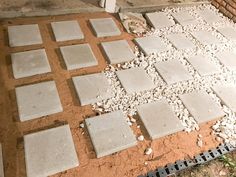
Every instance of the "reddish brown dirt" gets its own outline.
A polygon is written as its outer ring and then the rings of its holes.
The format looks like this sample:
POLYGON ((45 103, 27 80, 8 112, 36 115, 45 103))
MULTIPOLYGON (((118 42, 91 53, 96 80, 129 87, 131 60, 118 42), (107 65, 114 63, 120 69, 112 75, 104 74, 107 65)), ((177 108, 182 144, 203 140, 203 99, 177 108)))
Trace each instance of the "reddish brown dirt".
MULTIPOLYGON (((80 106, 71 81, 71 77, 85 74, 101 72, 107 65, 104 56, 101 51, 99 44, 102 41, 109 41, 119 39, 127 39, 133 47, 132 41, 133 37, 125 32, 122 26, 117 19, 117 17, 106 13, 95 13, 91 14, 85 14, 50 17, 32 18, 24 18, 5 20, 1 20, 0 31, 0 141, 3 145, 3 152, 6 177, 25 177, 23 135, 67 123, 70 125, 75 145, 80 163, 80 166, 52 176, 55 177, 91 177, 95 176, 104 177, 134 177, 145 173, 150 170, 154 170, 157 167, 172 163, 180 159, 186 159, 218 145, 213 134, 211 135, 211 127, 214 122, 207 123, 201 126, 200 131, 191 133, 181 132, 153 141, 147 140, 143 142, 139 142, 137 146, 109 156, 98 159, 96 157, 89 137, 86 131, 79 128, 79 124, 86 118, 95 115, 90 106, 80 106), (14 89, 18 86, 40 82, 49 80, 55 80, 64 110, 63 112, 26 122, 19 122, 14 89), (40 48, 45 48, 48 55, 49 61, 52 69, 51 73, 15 80, 13 77, 9 54, 13 52, 24 51, 40 48), (86 42, 90 44, 99 62, 99 66, 71 71, 66 70, 58 49, 61 46, 80 43, 86 42), (10 48, 8 46, 7 26, 19 24, 33 24, 35 23, 39 24, 43 40, 43 45, 39 45, 26 47, 10 48), (50 22, 64 20, 72 20, 70 19, 78 20, 85 35, 85 40, 76 40, 68 42, 56 43, 53 36, 50 22), (93 34, 87 19, 94 18, 100 18, 102 17, 111 17, 115 20, 122 32, 121 36, 98 39, 93 34), (196 145, 197 134, 203 134, 204 147, 200 148, 196 145), (153 148, 153 154, 149 156, 144 155, 144 150, 150 146, 153 148), (144 162, 148 162, 147 166, 144 162)), ((133 129, 138 136, 143 129, 142 125, 140 131, 134 124, 133 129)), ((145 138, 148 138, 144 131, 145 138)))

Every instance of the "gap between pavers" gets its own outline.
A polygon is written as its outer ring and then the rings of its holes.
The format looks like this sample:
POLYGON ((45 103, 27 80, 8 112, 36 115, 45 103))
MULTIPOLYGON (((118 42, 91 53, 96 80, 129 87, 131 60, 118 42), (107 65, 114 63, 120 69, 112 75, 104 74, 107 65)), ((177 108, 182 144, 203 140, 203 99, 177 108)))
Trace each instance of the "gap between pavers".
POLYGON ((79 21, 73 20, 71 21, 66 21, 52 22, 51 24, 56 41, 58 42, 72 40, 84 39, 84 35, 82 31, 78 22, 79 21))
POLYGON ((123 111, 116 111, 114 112, 113 112, 94 117, 86 119, 85 120, 86 126, 88 130, 92 143, 96 153, 97 157, 98 158, 113 154, 114 153, 131 147, 136 145, 137 142, 134 134, 127 123, 123 113, 121 112, 123 111))
POLYGON ((196 47, 195 46, 191 40, 187 38, 185 34, 179 33, 172 33, 174 34, 170 34, 166 36, 168 40, 172 43, 174 47, 180 50, 188 49, 192 49, 196 47))
POLYGON ((143 67, 135 67, 137 68, 133 68, 124 70, 116 71, 116 73, 121 84, 124 88, 127 93, 130 94, 137 92, 146 91, 155 88, 155 86, 151 79, 146 72, 143 67))
POLYGON ((173 20, 169 19, 167 15, 163 12, 156 12, 152 13, 146 13, 145 16, 148 22, 153 28, 158 29, 159 29, 163 28, 172 26, 176 23, 173 20))
POLYGON ((8 29, 9 43, 10 47, 26 46, 29 45, 41 44, 43 43, 42 40, 38 24, 33 24, 29 25, 25 25, 9 26, 8 29))
POLYGON ((96 36, 97 37, 108 37, 121 35, 121 32, 112 18, 100 18, 98 19, 89 19, 89 21, 96 36))
POLYGON ((49 64, 47 56, 45 49, 39 49, 37 50, 33 50, 24 52, 14 53, 11 54, 12 65, 14 78, 17 79, 25 77, 34 76, 34 75, 46 73, 51 72, 50 64, 49 64))
POLYGON ((78 97, 80 101, 81 106, 92 104, 105 99, 111 98, 113 95, 110 84, 109 83, 104 73, 95 73, 97 74, 93 74, 81 76, 77 76, 72 78, 78 97))
POLYGON ((98 65, 98 62, 89 44, 80 44, 76 45, 66 46, 60 47, 60 49, 61 53, 66 65, 68 71, 69 70, 78 69, 87 67, 94 66, 98 65))
POLYGON ((192 91, 194 92, 184 94, 179 96, 185 106, 189 111, 190 113, 198 123, 202 123, 213 120, 218 118, 222 118, 225 114, 222 109, 213 99, 207 92, 203 90, 198 90, 200 91, 192 91))
POLYGON ((171 60, 159 62, 155 64, 155 68, 156 68, 158 72, 164 80, 168 85, 174 84, 178 82, 186 81, 194 78, 188 73, 188 72, 182 64, 176 59, 172 59, 174 60, 171 60))
POLYGON ((213 90, 216 94, 223 102, 226 105, 234 112, 236 113, 236 85, 217 85, 211 88, 213 89, 213 90))
POLYGON ((0 142, 0 177, 4 177, 4 171, 3 158, 2 148, 2 144, 0 142))
POLYGON ((69 125, 64 125, 59 127, 53 128, 30 134, 24 135, 24 141, 25 155, 26 169, 27 177, 43 177, 52 175, 78 166, 79 162, 77 156, 69 125))
POLYGON ((15 89, 16 93, 16 97, 20 121, 26 121, 42 117, 43 116, 50 115, 55 113, 62 112, 63 110, 61 103, 56 86, 55 82, 53 81, 46 81, 48 82, 43 82, 35 84, 24 86, 18 87, 15 89))
POLYGON ((221 51, 223 52, 218 52, 216 55, 216 56, 224 66, 228 68, 230 70, 236 70, 236 59, 235 61, 236 55, 236 51, 221 51))
POLYGON ((128 62, 134 59, 135 57, 134 53, 131 48, 127 41, 125 40, 118 40, 116 41, 106 42, 102 42, 101 45, 106 55, 106 57, 109 62, 109 64, 116 64, 126 62, 128 62))
POLYGON ((167 100, 163 99, 152 103, 148 103, 143 105, 138 106, 137 109, 138 114, 146 129, 148 133, 152 140, 168 135, 175 133, 184 129, 180 121, 173 111, 169 104, 168 104, 167 100))

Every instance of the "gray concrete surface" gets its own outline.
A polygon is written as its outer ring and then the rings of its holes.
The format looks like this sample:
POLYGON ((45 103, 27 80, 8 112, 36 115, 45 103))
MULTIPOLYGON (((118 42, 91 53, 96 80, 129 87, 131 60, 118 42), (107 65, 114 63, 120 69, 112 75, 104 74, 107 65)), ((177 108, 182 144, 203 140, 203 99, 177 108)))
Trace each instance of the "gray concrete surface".
POLYGON ((193 25, 198 24, 198 22, 193 16, 192 17, 188 11, 182 11, 174 13, 172 15, 178 23, 184 26, 188 25, 192 25, 193 23, 193 25))
POLYGON ((236 54, 236 51, 221 51, 223 52, 218 52, 216 55, 216 56, 224 66, 228 68, 230 70, 236 70, 236 62, 235 58, 236 54))
POLYGON ((185 36, 185 34, 181 33, 175 33, 167 35, 167 39, 170 40, 170 41, 174 46, 175 47, 180 50, 189 49, 191 49, 195 47, 195 46, 192 41, 185 36))
POLYGON ((71 168, 78 167, 79 163, 75 149, 69 125, 65 125, 59 127, 53 128, 30 134, 24 135, 24 141, 25 155, 26 167, 27 177, 44 177, 52 175, 57 173, 62 172, 71 168))
POLYGON ((208 23, 212 23, 221 21, 222 19, 218 16, 216 16, 214 12, 209 9, 205 9, 201 10, 198 10, 198 15, 204 20, 208 23))
POLYGON ((163 12, 156 12, 152 13, 146 13, 145 16, 147 21, 153 28, 158 29, 159 29, 163 28, 172 26, 176 23, 173 20, 169 19, 167 15, 163 12))
POLYGON ((96 153, 97 157, 98 158, 123 150, 136 145, 136 138, 134 134, 128 125, 122 112, 123 111, 115 111, 117 112, 113 112, 90 118, 86 119, 85 120, 86 125, 93 145, 96 153))
POLYGON ((221 42, 217 37, 213 35, 211 31, 206 31, 202 30, 204 31, 198 31, 190 33, 200 42, 200 43, 204 45, 219 44, 221 42))
POLYGON ((217 28, 218 31, 229 40, 231 40, 236 41, 236 29, 231 27, 224 27, 220 28, 217 28))

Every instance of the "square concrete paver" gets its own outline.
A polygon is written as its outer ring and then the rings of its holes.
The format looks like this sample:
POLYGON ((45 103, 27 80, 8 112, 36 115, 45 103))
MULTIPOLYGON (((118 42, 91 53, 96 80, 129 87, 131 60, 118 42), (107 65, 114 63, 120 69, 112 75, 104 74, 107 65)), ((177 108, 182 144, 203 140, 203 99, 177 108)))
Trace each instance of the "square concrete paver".
POLYGON ((65 41, 72 40, 83 39, 84 37, 84 35, 81 29, 79 23, 75 20, 71 20, 73 21, 68 21, 52 22, 51 24, 56 41, 65 41))
POLYGON ((175 13, 174 13, 171 15, 175 18, 177 22, 184 26, 189 25, 196 25, 198 22, 193 16, 192 17, 188 11, 180 11, 175 13))
POLYGON ((232 27, 223 27, 216 29, 229 40, 231 40, 235 41, 236 39, 236 29, 232 27))
POLYGON ((176 48, 180 50, 189 49, 191 49, 195 47, 195 46, 191 40, 187 38, 184 34, 170 34, 168 35, 167 36, 168 40, 170 40, 170 41, 174 46, 176 48))
POLYGON ((48 82, 44 82, 25 86, 17 87, 16 90, 16 96, 18 108, 19 116, 21 121, 25 121, 30 120, 44 116, 56 113, 63 111, 63 110, 57 90, 56 86, 54 81, 46 81, 48 82))
POLYGON ((4 170, 3 159, 2 150, 2 146, 0 142, 0 177, 4 177, 4 170))
POLYGON ((180 62, 176 59, 172 60, 166 61, 156 63, 155 66, 157 70, 162 77, 164 79, 167 84, 173 84, 179 82, 188 80, 193 79, 192 77, 180 62))
POLYGON ((226 105, 234 112, 236 112, 236 85, 217 85, 212 88, 214 91, 218 96, 224 103, 226 105))
POLYGON ((217 73, 221 72, 220 68, 216 65, 216 63, 209 58, 208 58, 203 55, 199 54, 200 55, 191 56, 193 57, 188 57, 187 59, 190 63, 196 70, 201 76, 211 75, 217 73))
POLYGON ((121 32, 112 18, 100 18, 98 19, 91 19, 89 20, 93 30, 97 38, 98 37, 103 37, 116 36, 121 35, 121 32))
POLYGON ((33 24, 31 25, 25 25, 9 26, 8 29, 9 43, 10 47, 24 46, 29 45, 42 44, 42 40, 40 32, 39 27, 37 24, 33 24))
POLYGON ((60 47, 61 52, 65 62, 66 66, 68 70, 78 69, 82 68, 87 67, 98 65, 98 61, 97 61, 95 56, 89 44, 78 44, 80 45, 76 45, 60 47))
POLYGON ((213 35, 211 31, 195 31, 197 32, 192 32, 192 34, 201 44, 206 45, 216 44, 220 43, 220 41, 217 37, 213 35))
POLYGON ((69 125, 66 125, 58 127, 49 129, 34 133, 29 134, 24 136, 25 159, 26 165, 26 169, 27 177, 44 177, 52 175, 75 167, 79 165, 79 164, 72 137, 69 125))
POLYGON ((145 16, 150 25, 156 29, 157 29, 173 26, 175 24, 174 21, 169 19, 167 15, 163 12, 156 12, 152 13, 146 13, 145 16))
POLYGON ((236 51, 225 51, 221 52, 218 52, 216 55, 216 56, 224 66, 225 66, 229 69, 232 70, 236 70, 236 51))
POLYGON ((167 50, 167 48, 163 42, 162 42, 160 37, 156 36, 152 35, 154 36, 148 36, 139 38, 135 38, 134 40, 136 43, 144 53, 145 55, 149 55, 149 54, 162 52, 167 50))
POLYGON ((81 104, 82 106, 90 104, 106 99, 110 98, 113 96, 111 88, 106 77, 103 73, 95 73, 97 74, 92 74, 88 75, 73 77, 72 79, 78 96, 81 104))
POLYGON ((163 99, 156 102, 152 103, 145 104, 137 107, 137 109, 139 116, 143 123, 148 133, 152 140, 158 138, 183 130, 183 127, 177 116, 174 113, 167 101, 163 99))
POLYGON ((132 131, 128 125, 122 112, 123 111, 118 111, 110 113, 109 113, 94 117, 86 119, 85 120, 86 126, 88 130, 92 143, 96 153, 97 157, 98 158, 123 150, 136 145, 136 139, 132 131))
POLYGON ((133 60, 135 57, 134 53, 130 47, 127 41, 125 40, 117 40, 119 41, 103 42, 101 44, 103 49, 110 64, 114 64, 126 62, 133 60))
POLYGON ((13 70, 13 74, 16 79, 26 77, 35 75, 40 74, 51 72, 51 70, 47 57, 45 50, 46 49, 38 49, 40 50, 35 50, 23 52, 15 53, 11 54, 12 66, 13 70))
POLYGON ((200 9, 202 10, 197 10, 198 15, 205 21, 208 23, 212 23, 221 21, 222 19, 211 10, 209 9, 200 9))
POLYGON ((139 92, 149 90, 154 88, 155 86, 151 79, 146 72, 143 67, 139 67, 135 68, 129 69, 117 71, 116 73, 122 85, 127 93, 130 94, 135 92, 139 92))
POLYGON ((190 114, 194 117, 197 122, 201 123, 213 120, 214 119, 220 118, 224 116, 225 115, 222 109, 221 108, 206 91, 201 90, 199 91, 194 91, 191 93, 184 94, 179 96, 188 110, 189 110, 190 114))

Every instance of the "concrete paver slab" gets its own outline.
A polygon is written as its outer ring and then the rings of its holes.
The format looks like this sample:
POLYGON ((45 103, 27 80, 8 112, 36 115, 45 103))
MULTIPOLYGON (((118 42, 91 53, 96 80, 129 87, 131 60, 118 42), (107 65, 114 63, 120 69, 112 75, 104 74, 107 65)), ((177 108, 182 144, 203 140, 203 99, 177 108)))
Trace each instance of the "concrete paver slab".
POLYGON ((12 66, 13 70, 13 74, 16 79, 26 77, 35 75, 40 74, 51 72, 51 70, 47 57, 45 50, 46 49, 37 49, 39 50, 34 50, 30 51, 15 53, 11 54, 12 66))
POLYGON ((79 165, 79 164, 72 137, 69 125, 66 125, 54 128, 30 134, 24 136, 25 155, 26 167, 27 177, 38 177, 49 176, 75 167, 79 165))
POLYGON ((236 52, 234 51, 221 51, 223 52, 218 52, 216 55, 216 56, 224 66, 225 66, 229 69, 232 70, 236 70, 236 52))
POLYGON ((189 49, 191 49, 195 47, 195 46, 191 40, 187 38, 184 34, 170 34, 168 35, 167 36, 168 40, 170 40, 170 41, 174 46, 175 47, 180 50, 189 49))
POLYGON ((193 16, 192 17, 188 11, 180 11, 178 12, 172 14, 172 15, 176 20, 177 22, 184 26, 189 25, 194 25, 198 24, 198 22, 193 16))
POLYGON ((213 120, 214 119, 220 118, 224 116, 225 114, 221 108, 213 99, 210 95, 208 95, 206 91, 201 90, 199 91, 194 91, 191 93, 184 94, 179 96, 188 110, 189 110, 190 114, 194 117, 197 122, 201 123, 213 120))
POLYGON ((216 44, 220 43, 220 41, 217 37, 213 35, 211 31, 195 31, 197 32, 192 32, 192 34, 201 44, 206 45, 216 44))
POLYGON ((44 116, 60 112, 63 110, 57 90, 56 86, 54 81, 46 81, 48 82, 44 82, 25 86, 17 87, 16 90, 16 95, 17 103, 18 107, 19 117, 21 121, 25 121, 30 120, 44 116))
POLYGON ((66 66, 68 70, 78 69, 82 68, 87 67, 98 65, 98 62, 89 44, 78 44, 80 45, 76 45, 60 47, 61 52, 65 62, 66 66))
POLYGON ((2 146, 0 142, 0 177, 4 177, 4 170, 3 159, 2 150, 2 146))
POLYGON ((217 22, 222 20, 220 17, 215 14, 212 10, 208 9, 200 9, 202 10, 197 10, 198 15, 205 21, 208 23, 212 23, 217 22))
POLYGON ((178 60, 174 59, 175 60, 172 60, 161 62, 156 63, 155 66, 157 70, 162 77, 168 85, 169 84, 173 84, 179 82, 188 80, 193 79, 192 77, 184 67, 178 60))
POLYGON ((101 44, 103 49, 110 64, 114 64, 126 62, 133 60, 135 57, 134 53, 130 47, 127 41, 125 40, 117 40, 119 41, 103 42, 101 44))
POLYGON ((89 20, 93 30, 97 38, 98 37, 103 37, 116 36, 121 35, 121 32, 114 21, 113 20, 112 18, 100 18, 98 19, 91 19, 89 20))
POLYGON ((134 39, 134 40, 136 43, 141 49, 144 53, 145 55, 149 55, 149 54, 162 52, 167 50, 167 48, 163 42, 162 42, 160 37, 152 35, 150 36, 143 37, 137 38, 134 39))
POLYGON ((10 47, 14 47, 23 46, 29 45, 42 44, 42 40, 40 32, 39 27, 37 24, 34 24, 30 25, 25 25, 9 26, 8 29, 9 43, 10 47))
POLYGON ((118 111, 110 113, 109 113, 94 117, 86 119, 85 120, 86 125, 93 145, 96 153, 97 157, 98 158, 126 149, 135 145, 136 145, 136 139, 132 131, 128 125, 122 112, 123 111, 118 111))
POLYGON ((84 37, 84 35, 81 29, 79 23, 75 20, 71 20, 73 21, 68 21, 52 22, 51 24, 56 41, 60 42, 61 41, 75 40, 79 39, 83 39, 84 37))
POLYGON ((236 112, 236 85, 217 85, 212 88, 214 91, 223 102, 234 112, 236 112))
POLYGON ((134 93, 135 92, 139 92, 149 90, 154 88, 155 86, 151 79, 149 77, 144 68, 140 67, 139 68, 135 68, 123 70, 117 71, 116 73, 122 85, 128 94, 134 93))
POLYGON ((156 29, 157 29, 173 26, 175 24, 174 21, 169 19, 167 15, 163 12, 156 12, 152 13, 146 13, 145 16, 147 20, 150 24, 150 25, 156 29))
POLYGON ((177 116, 175 115, 167 101, 163 99, 156 102, 152 103, 145 104, 137 107, 137 109, 139 116, 143 123, 151 139, 155 139, 158 138, 183 130, 183 127, 177 116))
POLYGON ((97 74, 92 74, 88 75, 73 77, 72 79, 78 96, 81 104, 83 106, 85 105, 94 103, 102 100, 107 99, 113 96, 113 94, 110 86, 106 77, 103 73, 95 73, 97 74))
POLYGON ((231 27, 223 27, 216 29, 229 40, 231 40, 235 41, 236 39, 236 29, 231 27))
POLYGON ((220 68, 216 65, 216 63, 209 58, 208 58, 203 55, 199 54, 200 55, 191 56, 193 57, 188 57, 187 59, 190 63, 197 71, 201 76, 211 75, 217 73, 221 72, 220 68))

